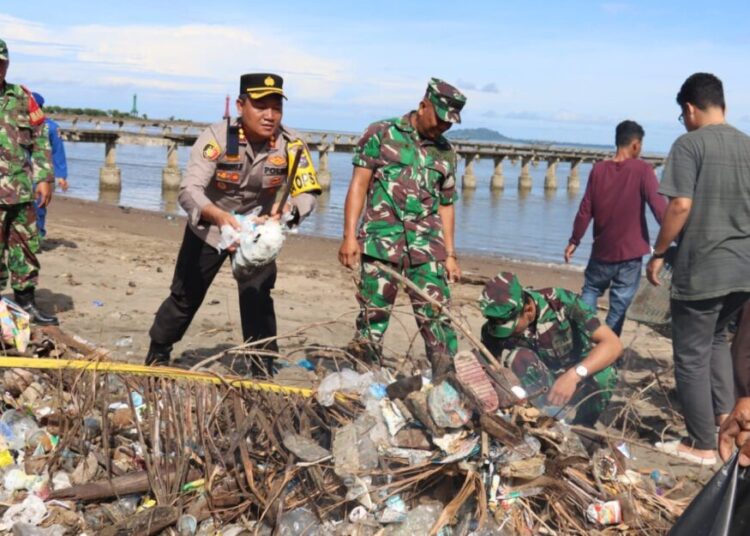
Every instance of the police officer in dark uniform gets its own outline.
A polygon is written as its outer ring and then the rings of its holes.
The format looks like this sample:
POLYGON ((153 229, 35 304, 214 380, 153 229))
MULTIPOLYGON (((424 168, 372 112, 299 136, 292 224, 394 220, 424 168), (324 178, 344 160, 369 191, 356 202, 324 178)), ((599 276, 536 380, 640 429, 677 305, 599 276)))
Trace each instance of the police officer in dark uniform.
MULTIPOLYGON (((202 302, 211 283, 230 252, 218 250, 222 226, 229 225, 238 230, 240 226, 234 214, 247 214, 260 205, 263 214, 272 214, 278 217, 282 210, 293 212, 292 224, 297 224, 315 209, 316 196, 321 191, 308 149, 297 134, 281 125, 284 95, 282 78, 274 73, 244 74, 240 80, 240 92, 236 105, 240 117, 234 123, 229 120, 212 125, 203 132, 192 147, 188 164, 179 192, 179 203, 187 213, 188 219, 169 295, 159 308, 150 331, 151 343, 145 362, 150 365, 168 365, 173 345, 182 338, 202 302), (292 184, 290 203, 278 209, 274 206, 277 192, 286 184, 291 163, 297 151, 303 151, 292 184)), ((244 341, 252 342, 276 336, 276 320, 271 292, 276 278, 276 264, 271 262, 238 282, 241 321, 244 341)), ((264 345, 266 350, 277 351, 276 341, 264 345)))

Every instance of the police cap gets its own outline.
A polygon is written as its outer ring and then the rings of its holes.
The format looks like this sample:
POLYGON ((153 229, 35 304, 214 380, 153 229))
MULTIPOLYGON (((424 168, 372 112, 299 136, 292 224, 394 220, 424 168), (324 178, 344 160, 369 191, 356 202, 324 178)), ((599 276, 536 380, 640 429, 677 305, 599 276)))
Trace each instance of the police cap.
POLYGON ((268 73, 249 73, 241 76, 240 83, 240 95, 247 95, 253 99, 259 99, 272 94, 278 94, 285 98, 283 90, 283 78, 279 75, 268 73))

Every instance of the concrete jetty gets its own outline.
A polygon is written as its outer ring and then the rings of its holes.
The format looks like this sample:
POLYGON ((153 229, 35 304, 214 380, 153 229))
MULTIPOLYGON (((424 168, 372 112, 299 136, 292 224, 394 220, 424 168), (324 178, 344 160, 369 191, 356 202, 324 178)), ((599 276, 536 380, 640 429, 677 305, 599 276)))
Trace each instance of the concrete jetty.
MULTIPOLYGON (((101 189, 116 190, 121 189, 121 175, 116 163, 116 148, 119 143, 166 147, 166 160, 162 175, 162 187, 165 192, 179 188, 181 173, 177 158, 177 149, 180 145, 191 146, 208 123, 130 118, 118 118, 57 114, 52 117, 61 124, 61 135, 65 141, 104 143, 105 147, 104 163, 100 171, 100 185, 101 189)), ((602 150, 544 144, 518 144, 452 140, 458 155, 464 162, 464 170, 459 187, 468 190, 477 188, 478 180, 474 171, 474 164, 481 159, 492 159, 494 172, 488 179, 488 187, 493 190, 502 190, 507 186, 502 164, 507 161, 520 163, 521 170, 516 182, 519 190, 529 190, 532 186, 530 167, 543 162, 546 166, 544 190, 558 189, 557 169, 560 164, 568 165, 567 190, 574 191, 580 187, 579 167, 581 163, 589 163, 613 157, 614 150, 602 150)), ((299 130, 310 150, 318 152, 318 176, 323 189, 330 189, 331 173, 328 164, 328 155, 332 152, 353 152, 361 134, 316 130, 299 130)), ((640 156, 656 168, 664 164, 665 155, 645 154, 640 156)))

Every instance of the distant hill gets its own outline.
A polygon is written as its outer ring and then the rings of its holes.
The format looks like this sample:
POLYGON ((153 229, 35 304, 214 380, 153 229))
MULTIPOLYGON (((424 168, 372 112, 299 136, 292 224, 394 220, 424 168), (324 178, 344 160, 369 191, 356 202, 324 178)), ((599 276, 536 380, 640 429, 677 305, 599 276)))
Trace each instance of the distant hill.
POLYGON ((486 128, 468 128, 464 129, 451 130, 446 135, 447 139, 462 140, 482 141, 503 142, 509 142, 516 141, 511 138, 507 137, 500 133, 494 130, 486 128))
POLYGON ((486 128, 468 128, 464 129, 450 130, 446 135, 447 138, 453 140, 466 140, 505 143, 526 144, 554 146, 558 146, 588 148, 611 150, 615 149, 612 145, 592 144, 544 140, 517 139, 506 136, 494 130, 486 128))

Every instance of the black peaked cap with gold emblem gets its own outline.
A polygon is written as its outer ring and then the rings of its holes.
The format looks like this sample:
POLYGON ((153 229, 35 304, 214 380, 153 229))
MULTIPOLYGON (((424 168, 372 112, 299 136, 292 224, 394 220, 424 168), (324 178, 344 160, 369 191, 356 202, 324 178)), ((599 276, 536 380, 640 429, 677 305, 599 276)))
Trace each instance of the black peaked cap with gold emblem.
POLYGON ((283 78, 279 75, 268 73, 251 73, 242 75, 240 81, 240 95, 247 95, 253 99, 259 99, 272 94, 278 94, 286 99, 283 90, 283 78))

